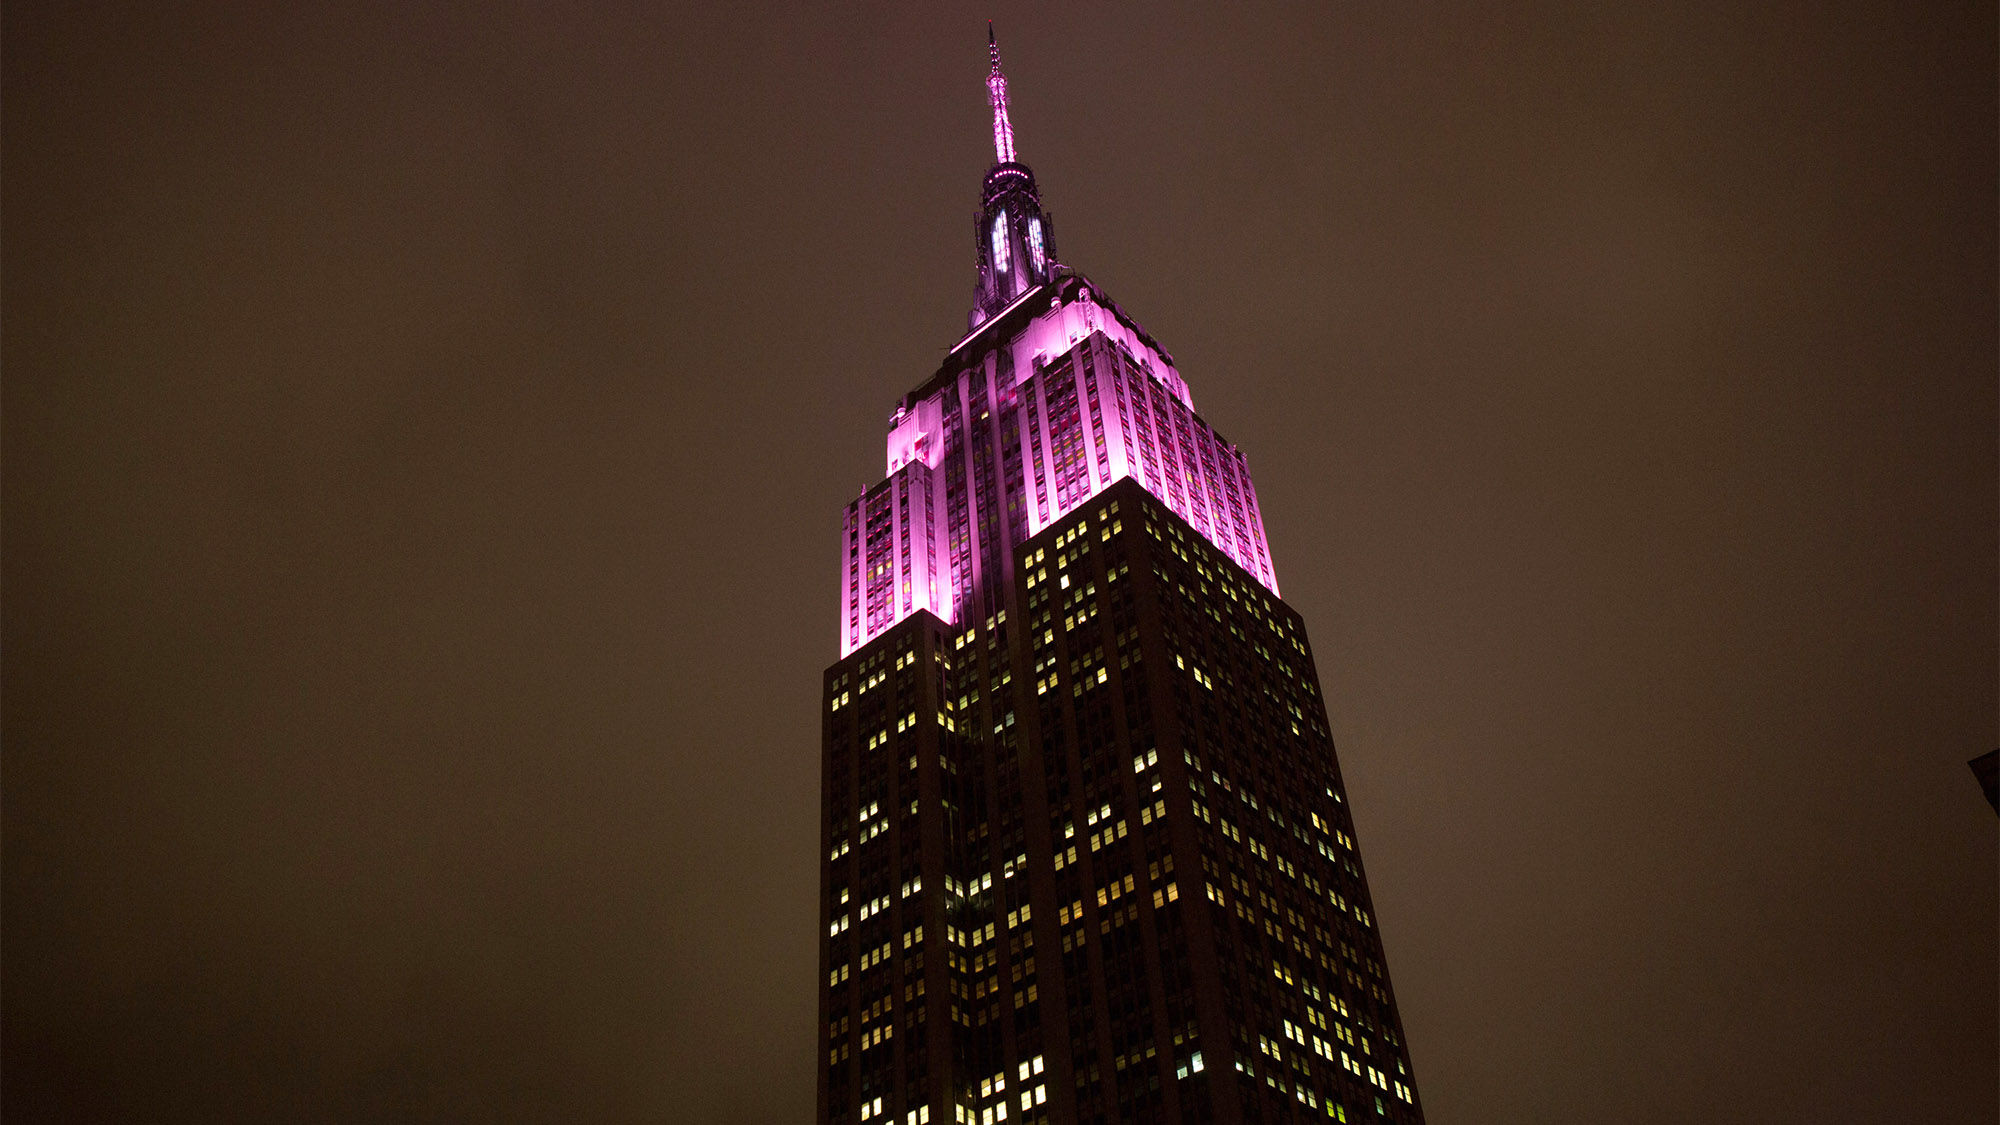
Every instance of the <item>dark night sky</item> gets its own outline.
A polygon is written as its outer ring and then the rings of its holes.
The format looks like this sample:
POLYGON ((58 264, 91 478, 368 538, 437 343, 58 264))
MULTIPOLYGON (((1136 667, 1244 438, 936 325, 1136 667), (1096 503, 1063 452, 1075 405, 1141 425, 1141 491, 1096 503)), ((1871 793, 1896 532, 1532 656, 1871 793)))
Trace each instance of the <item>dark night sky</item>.
POLYGON ((4 8, 4 1115, 13 1122, 301 1120, 808 1121, 813 1107, 819 671, 834 658, 838 509, 880 471, 885 413, 956 341, 973 288, 972 216, 987 163, 982 20, 998 18, 1021 146, 1055 215, 1060 248, 1172 348, 1205 416, 1251 457, 1285 594, 1311 627, 1417 1072, 1433 1123, 1996 1120, 1996 823, 1964 762, 1996 745, 1996 21, 1992 4, 1594 5, 1000 6, 205 4, 169 11, 21 0, 4 8))

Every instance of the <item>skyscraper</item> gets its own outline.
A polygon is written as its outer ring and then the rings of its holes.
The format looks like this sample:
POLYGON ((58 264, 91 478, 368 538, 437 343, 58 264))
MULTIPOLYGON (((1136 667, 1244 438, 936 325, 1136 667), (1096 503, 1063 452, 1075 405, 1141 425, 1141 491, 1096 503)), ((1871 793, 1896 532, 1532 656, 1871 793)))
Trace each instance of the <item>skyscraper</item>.
POLYGON ((900 399, 888 422, 887 476, 847 506, 843 521, 840 658, 825 674, 819 1120, 825 1124, 1374 1121, 1423 1120, 1303 622, 1281 599, 1246 458, 1200 417, 1168 351, 1082 274, 1060 263, 1033 172, 1016 158, 1005 77, 989 31, 995 163, 986 175, 974 233, 979 274, 967 330, 933 375, 900 399))

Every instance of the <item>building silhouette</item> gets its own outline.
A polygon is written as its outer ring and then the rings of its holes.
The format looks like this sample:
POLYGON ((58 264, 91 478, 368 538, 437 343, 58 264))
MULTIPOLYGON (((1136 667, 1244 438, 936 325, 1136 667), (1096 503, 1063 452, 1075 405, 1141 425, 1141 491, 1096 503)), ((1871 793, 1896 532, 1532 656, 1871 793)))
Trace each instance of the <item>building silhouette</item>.
POLYGON ((848 505, 843 521, 840 660, 825 672, 822 924, 818 1115, 822 1124, 1423 1121, 1304 624, 1281 599, 1245 456, 1200 418, 1168 351, 1083 275, 1061 263, 1033 173, 1017 159, 997 44, 988 76, 996 152, 974 228, 979 278, 967 332, 930 378, 904 396, 889 419, 886 478, 848 505))
POLYGON ((2000 813, 2000 750, 1995 750, 1969 760, 1968 764, 1978 781, 1986 798, 1997 813, 2000 813))

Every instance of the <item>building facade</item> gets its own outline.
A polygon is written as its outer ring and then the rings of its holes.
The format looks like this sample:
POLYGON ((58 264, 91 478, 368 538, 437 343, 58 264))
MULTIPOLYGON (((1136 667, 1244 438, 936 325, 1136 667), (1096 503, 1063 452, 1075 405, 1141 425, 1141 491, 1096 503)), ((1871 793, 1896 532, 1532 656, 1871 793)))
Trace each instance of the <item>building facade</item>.
POLYGON ((1084 276, 1061 263, 1033 173, 1016 159, 1005 78, 992 45, 988 84, 996 153, 974 225, 978 275, 968 329, 934 374, 900 401, 889 420, 885 479, 849 504, 843 517, 839 660, 825 673, 819 1120, 824 1124, 1423 1121, 1303 621, 1281 600, 1245 456, 1201 419, 1169 353, 1084 276))

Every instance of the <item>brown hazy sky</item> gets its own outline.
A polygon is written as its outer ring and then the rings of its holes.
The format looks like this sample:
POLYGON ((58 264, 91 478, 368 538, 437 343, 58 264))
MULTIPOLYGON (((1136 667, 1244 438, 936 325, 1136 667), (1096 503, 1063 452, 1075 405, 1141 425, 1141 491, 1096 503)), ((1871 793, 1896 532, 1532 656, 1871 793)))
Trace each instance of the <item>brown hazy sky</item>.
POLYGON ((1421 1089, 1434 1124, 1996 1120, 1996 823, 1964 762, 1996 745, 1996 18, 1990 4, 1201 5, 59 4, 17 0, 4 8, 4 352, 4 1111, 7 1121, 808 1121, 813 1107, 819 671, 834 658, 838 508, 879 473, 886 411, 957 339, 973 291, 973 217, 986 147, 983 19, 998 19, 1020 145, 1056 218, 1059 247, 1172 349, 1204 415, 1250 455, 1285 595, 1310 624, 1421 1089))

